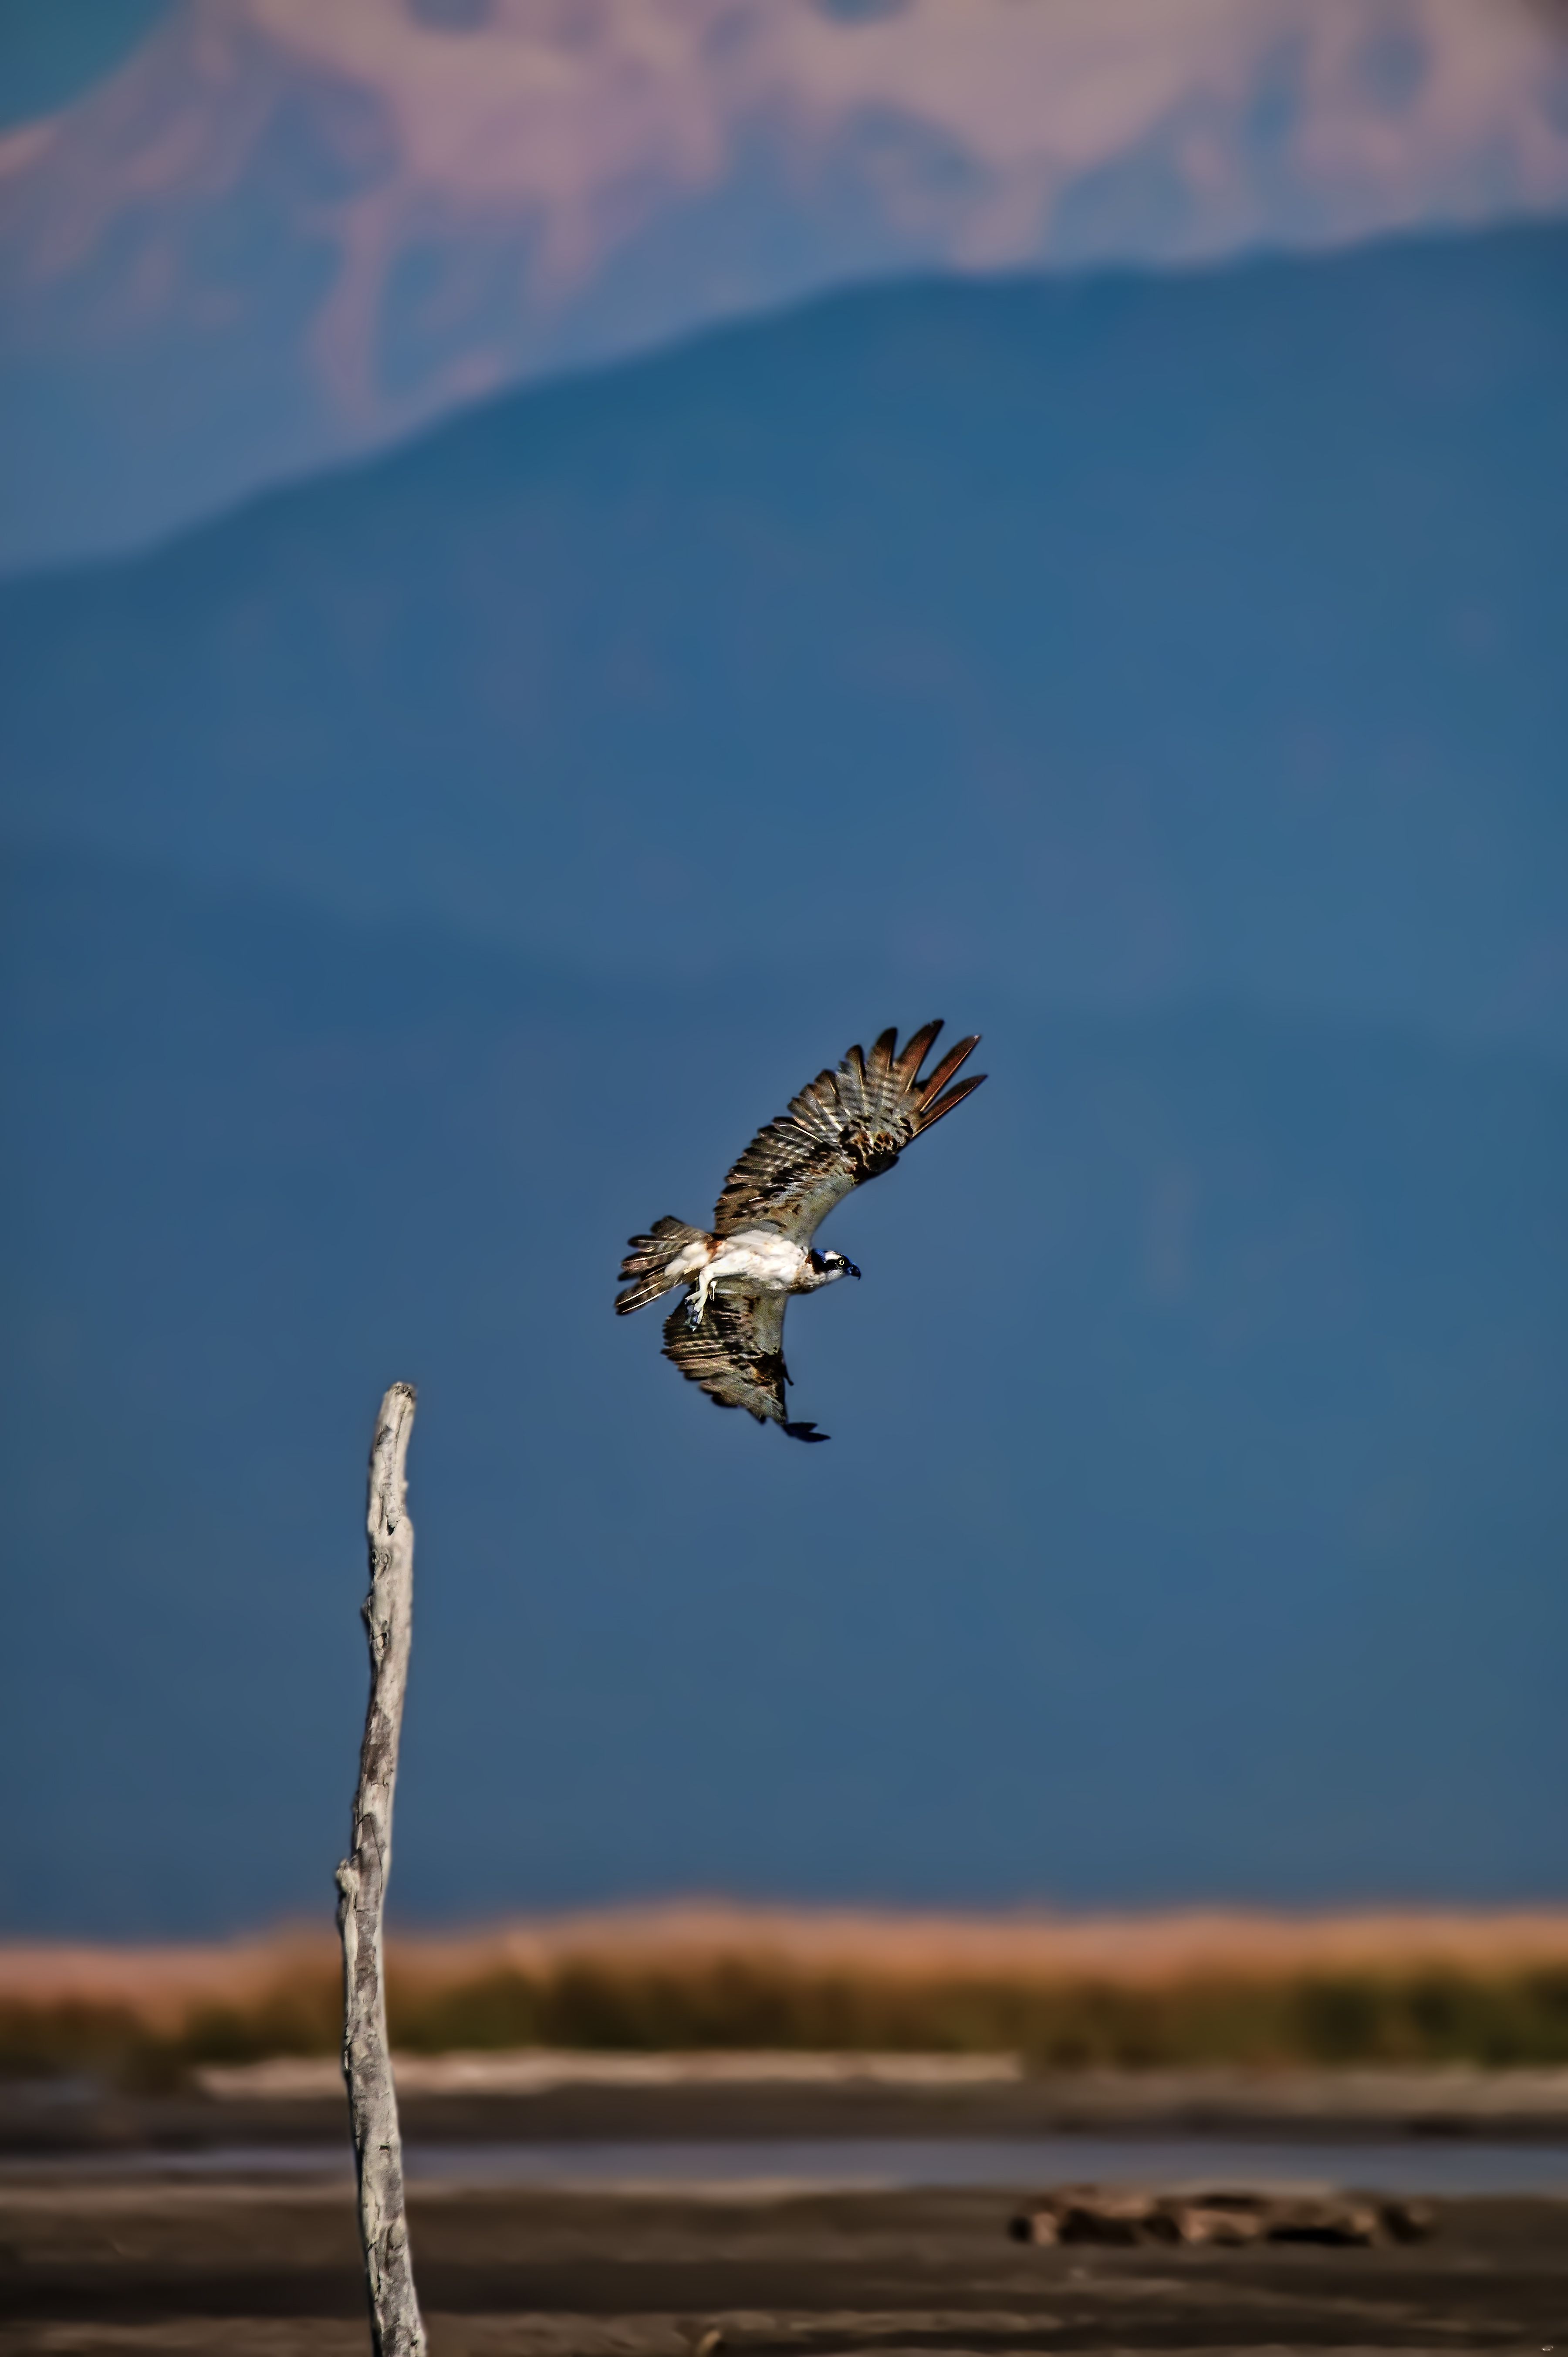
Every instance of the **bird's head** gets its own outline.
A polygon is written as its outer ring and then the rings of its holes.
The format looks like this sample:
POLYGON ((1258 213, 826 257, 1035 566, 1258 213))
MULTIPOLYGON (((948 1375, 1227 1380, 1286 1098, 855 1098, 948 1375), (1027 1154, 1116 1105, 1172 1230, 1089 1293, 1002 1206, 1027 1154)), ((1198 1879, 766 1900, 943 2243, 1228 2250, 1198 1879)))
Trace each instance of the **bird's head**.
POLYGON ((861 1275, 860 1268, 837 1251, 827 1251, 821 1255, 824 1281, 832 1281, 848 1275, 859 1279, 861 1275))

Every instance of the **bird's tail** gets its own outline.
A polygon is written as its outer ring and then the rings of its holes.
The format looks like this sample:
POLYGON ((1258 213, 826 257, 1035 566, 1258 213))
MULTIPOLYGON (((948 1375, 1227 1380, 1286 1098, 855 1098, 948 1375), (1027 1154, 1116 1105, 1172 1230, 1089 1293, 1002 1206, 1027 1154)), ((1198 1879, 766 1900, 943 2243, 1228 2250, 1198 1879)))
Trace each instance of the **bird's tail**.
POLYGON ((650 1233, 632 1236, 619 1274, 628 1282, 615 1302, 617 1315, 628 1315, 656 1299, 687 1278, 696 1278, 706 1262, 712 1239, 707 1233, 667 1215, 655 1222, 650 1233))

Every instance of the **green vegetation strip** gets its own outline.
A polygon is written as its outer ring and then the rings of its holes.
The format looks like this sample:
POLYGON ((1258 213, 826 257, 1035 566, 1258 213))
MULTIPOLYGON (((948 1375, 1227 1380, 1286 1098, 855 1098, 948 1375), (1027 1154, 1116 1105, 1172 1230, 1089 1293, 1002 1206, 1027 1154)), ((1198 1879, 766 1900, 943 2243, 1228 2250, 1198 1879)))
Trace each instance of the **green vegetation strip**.
MULTIPOLYGON (((391 1966, 390 2022, 394 2047, 410 2054, 545 2046, 608 2052, 745 2050, 954 2053, 1019 2052, 1034 2069, 1153 2069, 1213 2064, 1398 2065, 1466 2062, 1497 2067, 1568 2064, 1568 1966, 1540 1967, 1488 1976, 1437 1969, 1241 1977, 1194 1976, 1150 1988, 1094 1980, 882 1976, 873 1971, 824 1973, 754 1959, 718 1960, 681 1969, 567 1964, 536 1974, 507 1969, 445 1984, 391 1966)), ((247 2003, 194 2006, 176 2030, 156 2030, 126 2006, 10 2000, 0 2005, 0 2074, 28 2078, 89 2072, 123 2087, 150 2092, 178 2085, 194 2066, 337 2051, 341 2002, 336 1974, 299 1967, 247 2003)))

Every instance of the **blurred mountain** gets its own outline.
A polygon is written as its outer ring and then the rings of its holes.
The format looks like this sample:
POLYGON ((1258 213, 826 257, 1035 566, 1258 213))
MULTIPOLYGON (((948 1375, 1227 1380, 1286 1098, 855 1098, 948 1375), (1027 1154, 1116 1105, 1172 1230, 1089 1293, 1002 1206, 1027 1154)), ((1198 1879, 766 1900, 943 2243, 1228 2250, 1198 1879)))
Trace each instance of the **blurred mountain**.
POLYGON ((1022 1004, 1135 1007, 1216 995, 1568 1049, 1568 817, 1560 764, 1568 732, 1568 231, 1535 228, 1187 276, 864 290, 582 382, 505 399, 392 457, 268 500, 154 556, 0 591, 0 807, 11 830, 217 881, 249 878, 359 918, 397 909, 584 974, 710 979, 754 1008, 789 1002, 823 960, 997 989, 1022 1004))
POLYGON ((1221 0, 1179 8, 1131 0, 1068 7, 1036 0, 178 0, 124 65, 70 105, 0 137, 0 360, 4 360, 5 562, 12 566, 143 541, 268 482, 373 447, 499 384, 616 357, 845 281, 920 271, 1181 262, 1268 246, 1326 244, 1402 227, 1469 224, 1568 207, 1568 63, 1554 11, 1534 0, 1221 0))
POLYGON ((849 1039, 936 1012, 926 975, 811 969, 758 991, 585 983, 413 924, 370 926, 78 857, 29 853, 5 865, 3 1080, 21 1148, 0 1184, 0 1265, 8 1310, 0 1401, 8 1565, 0 1888, 8 1929, 168 1932, 325 1906, 341 1843, 363 1690, 361 1465, 379 1388, 396 1373, 423 1387, 413 1471, 420 1593, 397 1884, 404 1920, 645 1889, 939 1900, 1530 1896, 1560 1887, 1568 1489, 1560 1415, 1568 1378, 1568 1078, 1517 1054, 1447 1048, 1391 1028, 1226 1009, 1039 1017, 990 989, 941 1010, 985 1028, 989 1086, 830 1228, 866 1279, 789 1313, 798 1404, 835 1436, 811 1452, 713 1407, 659 1361, 657 1321, 609 1315, 621 1238, 665 1209, 702 1216, 749 1130, 849 1039))
POLYGON ((362 1684, 359 1470, 381 1385, 418 1380, 419 1622, 399 1902, 424 1914, 673 1888, 941 1900, 1530 1896, 1558 1887, 1568 1301, 1568 969, 1561 748, 1568 735, 1568 231, 1537 228, 1169 278, 865 289, 581 382, 507 398, 395 456, 269 499, 158 554, 0 591, 0 796, 12 846, 0 919, 0 1082, 22 1146, 0 1178, 0 1454, 13 1571, 1 1705, 0 1901, 15 1928, 188 1929, 322 1903, 340 1845, 362 1684), (701 1216, 749 1131, 851 1039, 939 1012, 986 1033, 987 1089, 832 1227, 867 1278, 790 1312, 797 1403, 835 1437, 811 1452, 714 1410, 659 1362, 656 1323, 608 1314, 622 1238, 666 1209, 701 1216))

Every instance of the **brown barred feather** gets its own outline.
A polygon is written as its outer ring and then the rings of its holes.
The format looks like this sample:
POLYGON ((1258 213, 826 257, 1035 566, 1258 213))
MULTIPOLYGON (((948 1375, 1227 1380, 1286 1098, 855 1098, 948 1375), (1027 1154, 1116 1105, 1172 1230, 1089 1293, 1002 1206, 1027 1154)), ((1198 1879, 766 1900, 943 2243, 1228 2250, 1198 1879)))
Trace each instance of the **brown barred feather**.
POLYGON ((892 1068, 897 1041, 897 1028, 889 1028, 875 1039, 867 1060, 867 1067, 877 1087, 885 1087, 892 1068))
POLYGON ((939 1018, 924 1026, 911 1036, 893 1068, 900 1087, 908 1089, 943 1026, 939 1018))
POLYGON ((628 1241, 629 1249, 621 1265, 620 1277, 629 1281, 626 1290, 617 1295, 615 1305, 617 1315, 628 1315, 664 1294, 682 1279, 670 1275, 670 1264, 691 1243, 705 1241, 703 1232, 668 1214, 656 1222, 650 1233, 632 1236, 628 1241))
POLYGON ((664 1325, 664 1353, 687 1379, 696 1383, 720 1407, 745 1409, 759 1422, 777 1422, 789 1437, 815 1442, 828 1438, 811 1424, 792 1424, 786 1414, 784 1393, 790 1380, 781 1350, 786 1296, 748 1297, 712 1293, 702 1326, 694 1330, 688 1326, 684 1302, 672 1311, 664 1325))
POLYGON ((921 1107, 934 1099, 979 1044, 979 1035, 971 1035, 950 1049, 928 1078, 919 1084, 921 1107))
POLYGON ((951 1089, 939 1101, 923 1108, 919 1118, 918 1134, 922 1135, 976 1090, 987 1076, 981 1074, 970 1077, 951 1089))
POLYGON ((960 1041, 924 1081, 918 1066, 942 1028, 940 1021, 923 1026, 897 1055, 897 1031, 889 1028, 876 1039, 869 1056, 856 1044, 835 1071, 824 1071, 755 1137, 726 1178, 714 1215, 714 1232, 722 1238, 748 1226, 767 1226, 806 1244, 827 1212, 857 1186, 892 1168, 905 1147, 981 1083, 977 1075, 942 1097, 940 1092, 977 1045, 977 1036, 960 1041))

